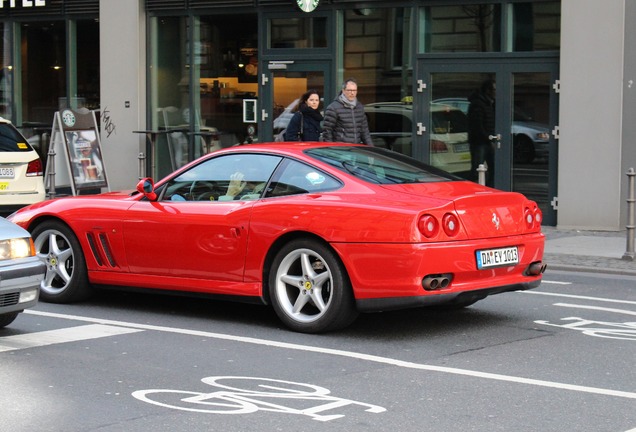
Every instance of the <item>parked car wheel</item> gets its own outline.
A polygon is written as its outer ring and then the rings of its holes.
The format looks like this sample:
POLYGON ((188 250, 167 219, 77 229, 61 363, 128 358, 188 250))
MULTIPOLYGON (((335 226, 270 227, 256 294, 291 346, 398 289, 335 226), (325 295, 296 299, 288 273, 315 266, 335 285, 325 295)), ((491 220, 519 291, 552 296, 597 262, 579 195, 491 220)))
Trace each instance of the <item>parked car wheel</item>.
POLYGON ((20 312, 13 312, 11 313, 7 313, 0 315, 0 328, 7 326, 13 322, 17 317, 19 313, 20 312))
POLYGON ((83 300, 90 296, 91 291, 87 276, 87 271, 85 261, 81 247, 74 233, 63 223, 56 221, 48 221, 37 226, 32 233, 37 254, 47 265, 45 277, 41 284, 40 298, 45 301, 55 303, 65 303, 83 300))
POLYGON ((311 240, 295 240, 284 246, 275 257, 271 268, 269 284, 270 295, 275 312, 286 325, 297 332, 316 333, 340 329, 345 327, 354 321, 358 315, 355 309, 351 286, 343 265, 333 251, 319 242, 311 240))
POLYGON ((515 163, 530 163, 534 160, 535 156, 535 152, 534 145, 533 141, 525 135, 516 135, 513 140, 513 157, 515 163))

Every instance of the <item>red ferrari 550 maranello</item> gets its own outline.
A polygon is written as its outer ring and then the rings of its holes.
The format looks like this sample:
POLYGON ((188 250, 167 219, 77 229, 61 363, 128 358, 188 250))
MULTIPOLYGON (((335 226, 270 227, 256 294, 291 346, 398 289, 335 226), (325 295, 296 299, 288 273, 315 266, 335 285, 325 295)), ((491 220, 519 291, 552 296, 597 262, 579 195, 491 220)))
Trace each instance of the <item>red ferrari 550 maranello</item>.
POLYGON ((538 287, 545 269, 543 262, 544 237, 541 231, 541 212, 535 203, 520 194, 495 190, 461 179, 400 154, 374 147, 328 143, 280 143, 237 146, 208 154, 154 184, 150 178, 140 181, 136 191, 55 199, 32 205, 13 214, 9 219, 32 232, 38 254, 48 267, 39 298, 49 302, 70 302, 85 299, 100 285, 150 288, 253 300, 271 305, 284 324, 296 331, 312 333, 340 329, 350 324, 359 313, 430 305, 454 307, 465 307, 492 294, 538 287))

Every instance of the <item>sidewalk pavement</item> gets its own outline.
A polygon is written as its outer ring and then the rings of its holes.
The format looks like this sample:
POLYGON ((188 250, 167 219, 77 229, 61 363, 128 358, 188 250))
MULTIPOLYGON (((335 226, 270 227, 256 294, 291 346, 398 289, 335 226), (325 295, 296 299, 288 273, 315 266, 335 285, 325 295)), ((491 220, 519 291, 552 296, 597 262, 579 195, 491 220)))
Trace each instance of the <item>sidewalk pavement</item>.
POLYGON ((627 234, 625 230, 619 231, 591 231, 567 230, 543 226, 542 230, 546 239, 544 257, 544 262, 548 264, 547 271, 554 270, 586 271, 591 272, 630 275, 636 276, 636 259, 631 260, 623 258, 627 251, 627 234))

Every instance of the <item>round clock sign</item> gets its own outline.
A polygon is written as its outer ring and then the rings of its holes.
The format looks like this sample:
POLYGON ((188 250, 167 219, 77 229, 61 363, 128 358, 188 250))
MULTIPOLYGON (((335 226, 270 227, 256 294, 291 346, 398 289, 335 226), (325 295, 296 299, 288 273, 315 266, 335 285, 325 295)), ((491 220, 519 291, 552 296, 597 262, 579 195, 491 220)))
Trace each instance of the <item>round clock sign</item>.
POLYGON ((319 0, 297 0, 298 7, 303 11, 306 12, 311 12, 316 9, 319 3, 319 0))
POLYGON ((62 113, 62 119, 64 123, 67 127, 71 127, 74 126, 76 121, 75 116, 72 111, 68 110, 64 110, 62 113))

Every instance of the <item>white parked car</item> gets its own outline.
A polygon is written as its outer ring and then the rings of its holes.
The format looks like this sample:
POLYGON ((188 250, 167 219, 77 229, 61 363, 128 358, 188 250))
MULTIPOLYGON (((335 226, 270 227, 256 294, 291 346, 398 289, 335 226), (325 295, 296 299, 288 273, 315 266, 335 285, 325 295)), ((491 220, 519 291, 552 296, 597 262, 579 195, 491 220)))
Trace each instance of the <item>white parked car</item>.
POLYGON ((19 131, 7 120, 0 117, 0 212, 9 213, 21 207, 44 200, 45 196, 43 165, 39 155, 19 131))
POLYGON ((40 285, 44 277, 46 266, 35 254, 35 248, 29 232, 5 219, 0 217, 0 328, 4 327, 13 322, 20 312, 27 308, 35 306, 38 300, 40 285))
MULTIPOLYGON (((469 172, 471 159, 468 138, 468 125, 467 116, 459 109, 448 105, 437 103, 431 103, 430 108, 431 121, 430 142, 430 164, 445 171, 458 174, 469 172)), ((412 129, 413 107, 412 103, 396 102, 379 102, 365 105, 365 111, 367 115, 372 138, 375 146, 385 147, 404 154, 411 155, 412 145, 412 129)))
MULTIPOLYGON (((513 154, 514 162, 519 163, 531 163, 535 158, 542 157, 547 157, 549 152, 549 147, 550 133, 548 125, 536 122, 529 116, 517 108, 514 108, 511 130, 513 138, 513 154)), ((457 107, 467 115, 470 104, 468 100, 464 98, 444 98, 433 101, 457 107)))

